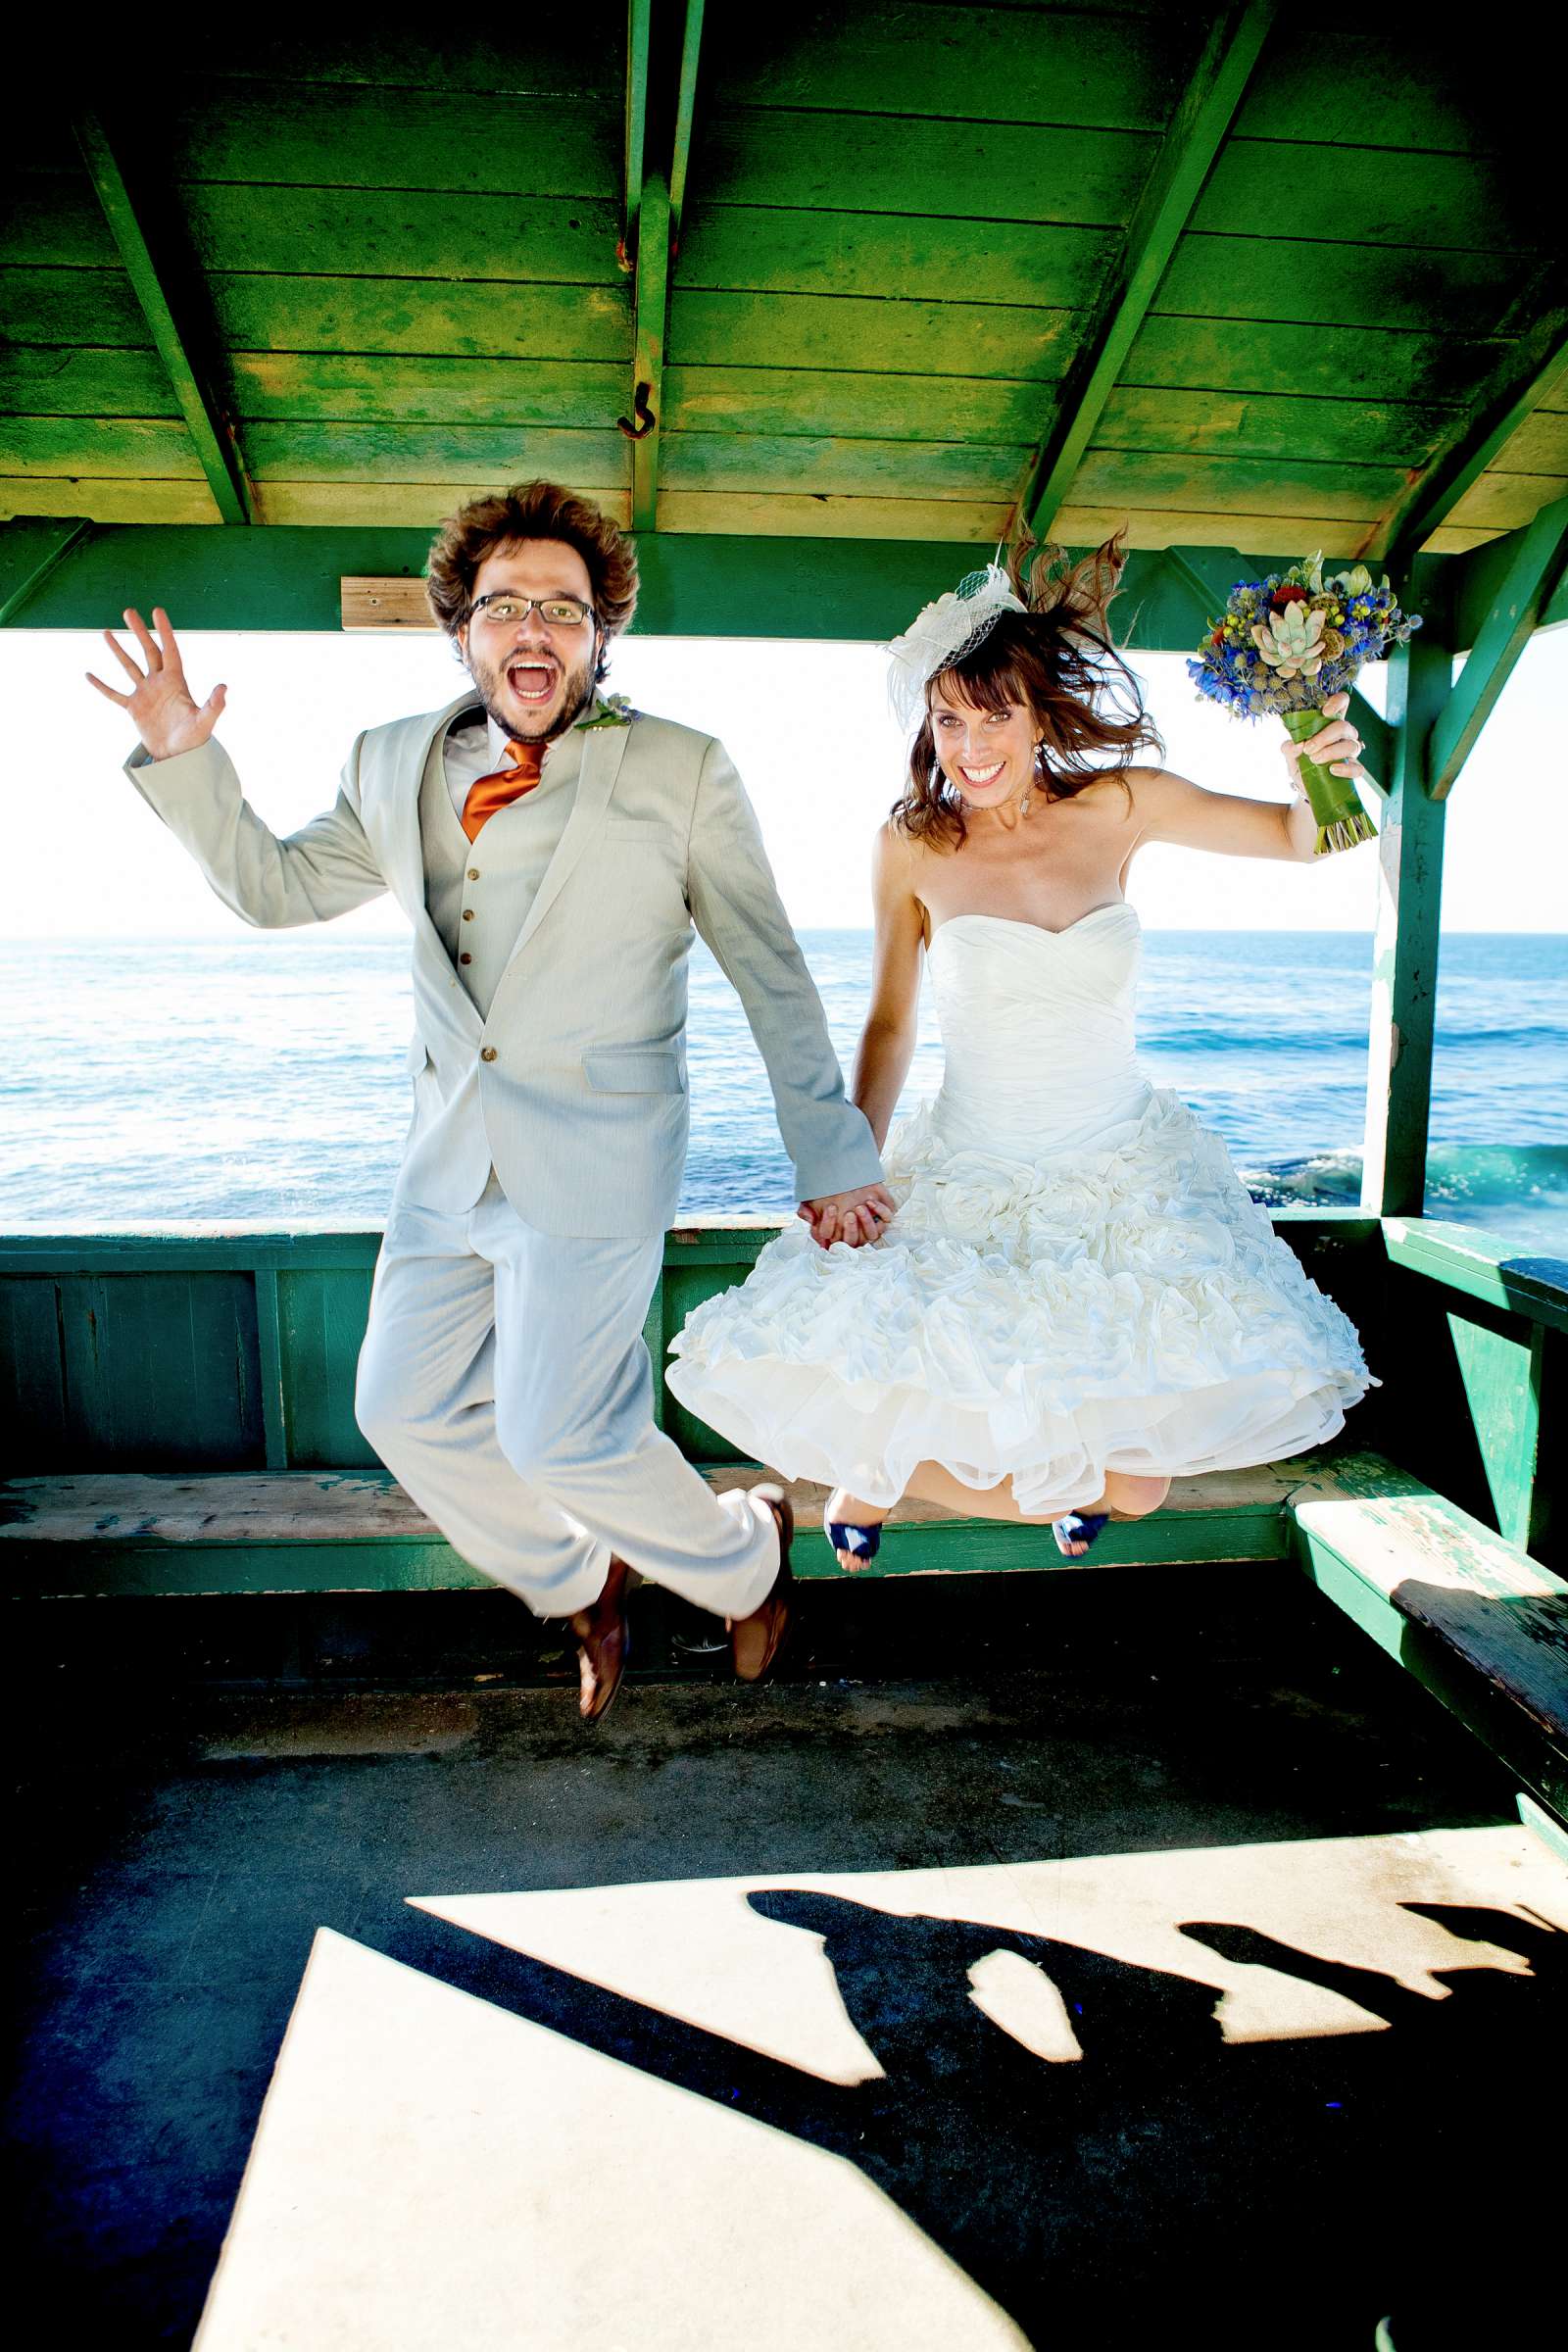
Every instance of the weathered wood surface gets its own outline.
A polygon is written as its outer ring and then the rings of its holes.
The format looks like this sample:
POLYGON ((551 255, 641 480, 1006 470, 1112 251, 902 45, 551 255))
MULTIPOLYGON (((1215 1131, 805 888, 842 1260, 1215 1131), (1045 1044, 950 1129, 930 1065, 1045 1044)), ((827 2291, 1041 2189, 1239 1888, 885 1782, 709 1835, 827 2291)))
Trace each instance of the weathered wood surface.
MULTIPOLYGON (((11 1480, 0 1484, 0 1543, 155 1543, 163 1544, 330 1542, 438 1541, 438 1531, 388 1473, 291 1472, 189 1477, 134 1473, 11 1480)), ((1279 1510, 1300 1484, 1301 1464, 1287 1463, 1175 1482, 1165 1510, 1174 1516, 1202 1512, 1279 1510)), ((966 1516, 910 1496, 897 1506, 889 1523, 895 1526, 970 1525, 966 1516)), ((803 1528, 819 1522, 829 1490, 810 1481, 784 1482, 803 1528)), ((703 1471, 714 1490, 754 1486, 777 1475, 763 1468, 724 1465, 703 1471)))
POLYGON ((345 577, 341 583, 342 625, 345 631, 385 630, 436 632, 439 627, 432 614, 421 578, 377 576, 357 578, 345 577))
POLYGON ((1568 1750, 1568 1586, 1487 1527, 1414 1479, 1371 1470, 1363 1461, 1320 1474, 1290 1507, 1306 1544, 1330 1550, 1409 1622, 1435 1636, 1493 1690, 1524 1711, 1539 1729, 1568 1750))
MULTIPOLYGON (((620 267, 626 106, 637 79, 624 8, 592 0, 518 45, 463 30, 435 42, 398 33, 205 40, 198 67, 170 75, 156 137, 136 150, 218 344, 213 381, 268 526, 430 525, 477 479, 540 467, 665 531, 992 542, 1041 447, 1057 449, 1052 503, 1063 537, 1098 538, 1130 514, 1135 546, 1180 542, 1374 552, 1418 486, 1475 442, 1471 428, 1551 308, 1551 149, 1501 51, 1440 57, 1406 21, 1337 32, 1336 65, 1358 103, 1327 112, 1314 31, 1280 10, 1201 186, 1184 190, 1168 267, 1120 316, 1131 347, 1103 345, 1103 295, 1132 270, 1152 198, 1192 149, 1191 93, 1217 18, 1131 3, 1101 10, 819 0, 786 14, 709 10, 687 87, 691 184, 672 262, 657 504, 649 448, 629 464, 569 446, 570 435, 610 436, 659 340, 644 302, 644 359, 633 367, 633 279, 620 267), (1099 351, 1104 379, 1067 443, 1052 389, 1099 351), (482 91, 487 135, 458 135, 482 91)), ((217 514, 121 254, 58 112, 22 109, 14 125, 15 187, 0 253, 10 348, 0 366, 0 515, 82 515, 101 523, 211 522, 217 514)), ((1568 491, 1564 403, 1545 385, 1427 541, 1447 552, 1475 548, 1568 491)))

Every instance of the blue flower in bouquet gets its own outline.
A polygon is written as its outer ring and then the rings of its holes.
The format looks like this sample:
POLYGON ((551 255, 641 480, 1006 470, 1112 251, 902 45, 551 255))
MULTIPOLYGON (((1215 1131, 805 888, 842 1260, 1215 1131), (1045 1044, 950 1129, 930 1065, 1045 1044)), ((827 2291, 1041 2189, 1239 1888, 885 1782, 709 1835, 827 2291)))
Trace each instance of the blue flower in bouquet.
POLYGON ((1381 658, 1393 645, 1404 643, 1420 623, 1419 616, 1401 613, 1387 577, 1376 587, 1363 565, 1325 578, 1319 555, 1259 581, 1238 583, 1188 669, 1200 694, 1241 716, 1252 718, 1319 708, 1330 696, 1348 691, 1364 662, 1381 658))

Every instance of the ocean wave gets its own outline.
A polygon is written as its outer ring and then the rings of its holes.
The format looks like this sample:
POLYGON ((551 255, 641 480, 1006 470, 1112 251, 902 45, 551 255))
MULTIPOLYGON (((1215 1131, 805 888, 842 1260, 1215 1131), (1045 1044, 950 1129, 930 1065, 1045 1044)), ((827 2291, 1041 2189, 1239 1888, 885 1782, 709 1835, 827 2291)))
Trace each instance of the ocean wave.
MULTIPOLYGON (((1434 1146, 1428 1156, 1425 1213, 1484 1223, 1489 1212, 1511 1226, 1523 1213, 1561 1224, 1568 1215, 1568 1147, 1543 1144, 1526 1146, 1434 1146)), ((1239 1158, 1239 1172, 1252 1196, 1267 1206, 1355 1206, 1359 1201, 1363 1160, 1359 1151, 1342 1148, 1258 1164, 1239 1158)))

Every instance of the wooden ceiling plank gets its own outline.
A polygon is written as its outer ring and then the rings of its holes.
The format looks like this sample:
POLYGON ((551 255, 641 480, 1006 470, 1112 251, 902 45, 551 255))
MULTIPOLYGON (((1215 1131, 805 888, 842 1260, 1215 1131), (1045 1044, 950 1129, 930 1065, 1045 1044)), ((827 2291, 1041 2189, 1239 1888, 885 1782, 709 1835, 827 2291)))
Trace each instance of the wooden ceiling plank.
MULTIPOLYGON (((17 342, 45 348, 87 344, 153 353, 146 322, 117 258, 111 268, 0 266, 0 311, 8 335, 17 342)), ((13 259, 7 245, 7 263, 13 259)))
MULTIPOLYGON (((521 200, 502 194, 195 181, 180 184, 179 194, 192 244, 204 270, 288 274, 297 272, 305 257, 321 275, 406 281, 484 279, 499 287, 523 284, 618 285, 623 281, 614 260, 621 214, 618 198, 535 196, 521 200)), ((491 336, 505 333, 504 318, 497 316, 491 336)))
POLYGON ((731 431, 670 432, 662 470, 668 487, 742 495, 784 491, 830 492, 878 496, 991 497, 1005 500, 1028 444, 915 441, 795 434, 731 431))
POLYGON ((965 300, 1021 307, 1084 309, 1094 301, 1123 241, 1116 229, 1000 220, 976 224, 948 216, 864 214, 710 203, 705 195, 686 209, 676 286, 721 292, 872 298, 884 312, 892 308, 888 289, 898 288, 897 301, 944 302, 957 293, 965 300))
POLYGON ((371 485, 395 482, 486 482, 502 472, 514 479, 530 470, 575 481, 623 484, 627 469, 624 442, 615 431, 544 426, 519 429, 509 425, 441 425, 326 422, 315 419, 281 424, 257 422, 249 431, 256 486, 268 481, 339 481, 371 485))
POLYGON ((917 298, 903 294, 895 302, 876 295, 832 297, 694 289, 677 283, 671 298, 669 348, 671 363, 689 367, 739 367, 905 375, 911 406, 917 405, 926 372, 982 379, 1030 380, 1037 384, 1058 381, 1066 362, 1074 314, 1068 308, 917 298))
POLYGON ((1555 589, 1568 577, 1568 499, 1567 495, 1542 511, 1519 537, 1519 543, 1460 675, 1433 726, 1426 761, 1426 789, 1433 799, 1448 796, 1525 647, 1548 609, 1555 589))
POLYGON ((1033 460, 1017 508, 1019 518, 1039 536, 1049 533, 1165 271, 1244 93, 1275 13, 1275 0, 1248 0, 1216 17, 1162 145, 1127 235, 1121 262, 1033 460))
POLYGON ((1039 408, 1039 384, 1026 380, 947 375, 937 370, 913 380, 903 373, 790 367, 687 366, 670 362, 665 371, 667 420, 671 429, 815 435, 834 438, 1029 444, 1039 408))
POLYGON ((895 0, 846 7, 841 0, 799 0, 789 11, 731 8, 715 20, 715 93, 727 107, 806 107, 838 114, 853 141, 855 117, 870 113, 1019 123, 1057 122, 1142 131, 1158 131, 1182 42, 1181 13, 1166 6, 1131 18, 1079 9, 1013 10, 964 5, 913 9, 895 0))
MULTIPOLYGON (((1224 234, 1189 229, 1178 245, 1157 297, 1156 314, 1174 318, 1178 333, 1192 320, 1235 320, 1339 328, 1394 329, 1473 339, 1490 338, 1521 291, 1521 260, 1507 251, 1409 247, 1403 250, 1290 234, 1224 234)), ((1467 384, 1454 397, 1468 397, 1467 384)))
POLYGON ((1367 543, 1397 577, 1433 532, 1451 515, 1561 370, 1568 354, 1568 303, 1554 306, 1502 359, 1485 388, 1457 418, 1456 424, 1417 477, 1382 517, 1367 543))
MULTIPOLYGON (((252 423, 329 423, 432 426, 550 427, 613 430, 615 415, 624 398, 625 362, 438 355, 416 356, 229 350, 229 369, 247 441, 252 423)), ((0 397, 5 385, 5 362, 0 358, 0 397)))
POLYGON ((1138 452, 1276 458, 1336 464, 1352 455, 1355 462, 1406 466, 1422 463, 1437 439, 1451 428, 1453 411, 1428 403, 1391 402, 1371 397, 1298 397, 1285 392, 1181 391, 1121 383, 1112 390, 1096 431, 1094 447, 1138 452))
POLYGON ((705 120, 703 188, 706 203, 867 214, 943 214, 953 219, 1092 225, 1126 230, 1147 180, 1158 140, 1149 135, 1061 124, 973 123, 947 117, 860 114, 854 117, 781 107, 710 111, 705 120))
POLYGON ((615 206, 622 194, 623 160, 614 124, 601 101, 577 93, 541 99, 493 93, 483 108, 484 136, 475 137, 473 99, 451 87, 432 90, 252 82, 182 76, 177 101, 160 129, 170 176, 179 182, 324 186, 593 198, 615 206))
POLYGON ((251 521, 252 495, 230 427, 198 372, 191 334, 176 314, 177 297, 170 263, 155 256, 117 155, 99 116, 85 109, 75 118, 74 128, 87 170, 177 402, 198 460, 223 522, 233 525, 251 521))
POLYGON ((210 296, 225 345, 232 352, 324 353, 353 359, 395 353, 413 358, 496 359, 500 338, 506 355, 525 354, 550 362, 615 362, 621 382, 632 352, 631 308, 625 281, 616 273, 604 285, 486 282, 454 278, 400 279, 219 271, 209 277, 210 296))
POLYGON ((220 519, 206 479, 111 478, 24 474, 0 477, 0 520, 52 516, 89 520, 101 524, 219 526, 220 519))
POLYGON ((1366 325, 1173 315, 1154 311, 1144 322, 1124 369, 1121 387, 1221 392, 1227 397, 1250 395, 1345 398, 1348 391, 1370 400, 1456 407, 1465 403, 1475 382, 1489 374, 1507 347, 1501 339, 1366 325))
POLYGON ((136 418, 177 420, 178 414, 166 373, 154 349, 107 345, 36 345, 18 341, 0 349, 0 412, 33 417, 136 418))

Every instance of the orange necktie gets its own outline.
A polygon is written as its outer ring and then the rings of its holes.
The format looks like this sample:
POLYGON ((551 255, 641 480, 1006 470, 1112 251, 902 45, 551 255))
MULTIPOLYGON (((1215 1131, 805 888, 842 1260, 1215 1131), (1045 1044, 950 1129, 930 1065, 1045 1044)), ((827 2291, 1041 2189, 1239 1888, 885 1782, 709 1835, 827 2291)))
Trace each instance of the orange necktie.
POLYGON ((535 787, 540 780, 544 752, 543 744, 509 741, 505 750, 514 764, 475 780, 466 798, 461 820, 467 838, 472 842, 490 816, 535 787))

